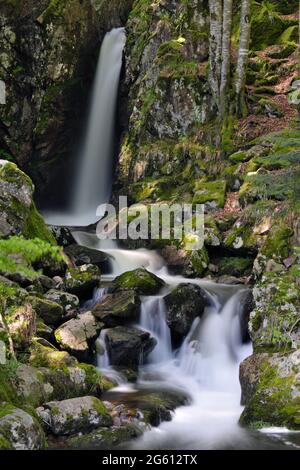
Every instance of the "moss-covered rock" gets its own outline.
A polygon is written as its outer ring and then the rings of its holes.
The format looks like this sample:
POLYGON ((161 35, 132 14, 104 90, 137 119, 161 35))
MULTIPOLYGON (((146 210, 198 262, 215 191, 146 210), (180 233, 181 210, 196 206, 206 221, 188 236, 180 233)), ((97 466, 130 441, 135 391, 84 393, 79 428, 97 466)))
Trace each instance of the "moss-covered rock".
POLYGON ((115 326, 129 322, 134 322, 138 320, 139 314, 140 300, 135 291, 126 291, 106 295, 105 298, 93 307, 92 314, 107 327, 115 326))
POLYGON ((59 304, 45 298, 35 297, 29 296, 28 300, 39 317, 48 325, 54 326, 59 324, 62 320, 64 312, 63 307, 59 304))
POLYGON ((145 269, 139 268, 138 269, 131 271, 126 272, 116 278, 114 282, 119 289, 133 290, 142 295, 154 295, 158 293, 160 289, 164 286, 164 281, 163 281, 155 275, 145 269))
POLYGON ((195 191, 193 199, 193 204, 205 204, 209 207, 224 207, 225 202, 226 182, 222 181, 204 182, 200 181, 195 183, 195 191))
POLYGON ((90 264, 86 264, 79 267, 73 268, 69 268, 65 276, 65 285, 66 291, 72 294, 77 295, 80 299, 92 297, 92 294, 95 287, 99 287, 101 276, 100 271, 98 267, 90 264))
POLYGON ((184 268, 183 272, 186 277, 194 278, 195 277, 203 277, 203 276, 207 269, 209 264, 209 258, 208 253, 205 247, 199 250, 190 251, 187 256, 184 264, 184 268))
POLYGON ((240 377, 242 388, 242 403, 246 406, 240 419, 241 424, 254 427, 277 426, 285 426, 291 429, 300 429, 300 397, 299 378, 300 350, 291 353, 261 354, 255 354, 246 359, 241 365, 240 370, 240 377))
POLYGON ((2 437, 2 442, 1 446, 7 447, 8 446, 16 450, 40 450, 45 448, 45 442, 46 440, 42 428, 37 419, 32 416, 23 410, 15 407, 12 405, 7 404, 1 406, 0 417, 0 434, 2 437))
POLYGON ((0 160, 0 211, 1 215, 0 220, 0 237, 4 238, 14 235, 23 235, 27 238, 39 238, 52 244, 56 244, 55 240, 51 233, 47 228, 42 218, 36 209, 33 200, 34 185, 28 176, 24 173, 13 163, 4 160, 0 160))
POLYGON ((66 443, 66 447, 74 450, 78 449, 91 450, 110 450, 116 448, 122 444, 123 445, 132 440, 138 437, 142 434, 141 430, 135 425, 126 425, 122 426, 113 426, 109 428, 100 428, 90 433, 83 435, 75 436, 68 439, 66 443))
POLYGON ((219 271, 217 272, 221 275, 230 275, 238 277, 244 276, 248 276, 251 274, 253 263, 253 259, 248 257, 224 257, 219 261, 218 265, 219 271))
POLYGON ((112 419, 104 405, 100 400, 95 397, 89 396, 84 396, 86 397, 75 398, 67 400, 49 402, 41 407, 37 408, 37 413, 46 425, 47 429, 56 435, 71 435, 80 432, 88 432, 100 426, 108 427, 112 425, 112 419))

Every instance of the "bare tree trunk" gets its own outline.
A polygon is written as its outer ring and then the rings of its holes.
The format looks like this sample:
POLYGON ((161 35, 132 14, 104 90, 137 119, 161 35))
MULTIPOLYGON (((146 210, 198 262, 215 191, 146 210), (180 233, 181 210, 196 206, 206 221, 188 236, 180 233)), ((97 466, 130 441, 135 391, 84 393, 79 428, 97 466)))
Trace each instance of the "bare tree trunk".
POLYGON ((220 78, 221 74, 222 52, 222 38, 223 16, 223 0, 209 0, 210 18, 210 83, 214 99, 219 111, 220 107, 220 78))
POLYGON ((237 114, 241 116, 244 106, 244 96, 246 76, 246 68, 248 59, 250 42, 251 26, 250 16, 250 12, 251 0, 242 0, 241 5, 240 35, 238 58, 235 85, 237 114))
POLYGON ((220 113, 222 119, 227 111, 228 105, 228 99, 227 94, 229 87, 230 72, 231 54, 231 42, 232 20, 232 14, 233 0, 224 0, 223 11, 223 25, 222 48, 222 63, 221 72, 220 95, 220 113))

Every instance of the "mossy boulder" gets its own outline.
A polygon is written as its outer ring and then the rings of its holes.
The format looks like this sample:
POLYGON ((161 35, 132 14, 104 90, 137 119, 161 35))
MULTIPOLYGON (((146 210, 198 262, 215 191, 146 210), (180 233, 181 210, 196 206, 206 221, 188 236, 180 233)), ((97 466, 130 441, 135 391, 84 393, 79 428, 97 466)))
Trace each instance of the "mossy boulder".
POLYGON ((69 268, 65 276, 65 285, 66 291, 72 294, 77 295, 80 299, 92 297, 92 295, 94 288, 99 286, 101 275, 100 271, 98 267, 90 264, 85 264, 81 266, 73 268, 69 268))
POLYGON ((253 263, 253 259, 248 257, 232 257, 228 256, 230 257, 225 257, 221 258, 218 264, 219 271, 217 272, 221 275, 230 275, 238 277, 247 276, 251 274, 253 263))
POLYGON ((66 447, 71 449, 94 450, 111 450, 132 440, 140 436, 143 432, 135 425, 126 425, 122 426, 113 426, 109 428, 101 428, 84 435, 80 435, 69 438, 66 442, 66 447))
POLYGON ((103 323, 99 322, 91 312, 85 312, 70 320, 58 328, 55 332, 55 338, 61 348, 66 350, 76 357, 82 360, 88 359, 93 347, 93 345, 104 325, 103 323))
POLYGON ((77 359, 65 351, 60 351, 53 346, 53 345, 42 340, 35 340, 33 344, 30 349, 29 364, 34 367, 38 368, 40 367, 53 368, 76 367, 78 363, 77 359))
POLYGON ((208 267, 209 263, 209 256, 207 251, 205 247, 199 250, 190 251, 187 255, 184 265, 183 274, 187 277, 193 278, 196 277, 203 277, 208 267))
POLYGON ((28 300, 37 314, 38 317, 44 321, 46 325, 50 325, 54 326, 60 324, 62 320, 64 312, 63 307, 59 304, 45 298, 35 297, 28 296, 28 300))
POLYGON ((51 289, 45 294, 45 298, 50 301, 58 304, 63 307, 64 311, 64 313, 68 313, 70 311, 78 309, 79 305, 79 301, 78 297, 67 292, 62 291, 55 289, 51 289))
POLYGON ((80 432, 88 432, 100 426, 108 427, 112 425, 112 419, 104 405, 100 400, 95 397, 89 396, 76 398, 60 401, 49 402, 38 408, 36 411, 41 420, 46 424, 46 428, 55 435, 71 435, 80 432))
POLYGON ((140 300, 135 291, 127 290, 129 291, 123 291, 113 294, 108 294, 97 304, 92 308, 92 313, 96 318, 98 320, 108 327, 118 326, 127 322, 134 322, 138 320, 139 314, 140 300))
POLYGON ((41 216, 37 211, 33 199, 34 185, 28 176, 24 173, 13 163, 4 160, 0 160, 0 217, 0 238, 6 238, 15 235, 23 235, 27 238, 39 238, 52 244, 56 244, 55 240, 51 233, 46 226, 41 216))
POLYGON ((164 298, 166 307, 166 320, 171 332, 172 337, 175 342, 182 341, 184 337, 188 334, 191 328, 192 324, 196 317, 201 317, 208 302, 207 294, 199 286, 192 284, 181 284, 164 298))
POLYGON ((119 289, 134 290, 140 295, 153 295, 157 294, 164 285, 164 281, 162 280, 154 274, 142 268, 138 268, 138 269, 131 271, 126 272, 116 278, 114 282, 119 289))
POLYGON ((245 407, 240 419, 240 423, 247 426, 256 427, 276 426, 287 427, 290 429, 300 429, 300 389, 299 385, 300 363, 300 350, 288 353, 284 353, 266 354, 268 353, 255 354, 246 359, 240 366, 240 378, 242 389, 242 403, 245 407))
POLYGON ((36 418, 23 410, 15 407, 9 404, 5 404, 1 406, 0 417, 0 436, 2 436, 2 442, 1 446, 7 447, 16 450, 41 450, 45 448, 46 439, 41 426, 36 418))

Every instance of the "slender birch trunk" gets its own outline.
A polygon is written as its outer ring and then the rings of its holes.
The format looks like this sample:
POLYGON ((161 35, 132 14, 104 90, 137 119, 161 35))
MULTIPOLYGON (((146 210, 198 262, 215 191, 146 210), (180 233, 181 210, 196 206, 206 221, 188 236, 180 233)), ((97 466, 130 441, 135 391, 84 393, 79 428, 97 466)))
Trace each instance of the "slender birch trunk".
POLYGON ((220 78, 221 74, 222 52, 222 39, 223 17, 223 0, 209 0, 210 18, 210 83, 214 99, 219 111, 220 107, 220 78))
POLYGON ((221 68, 220 89, 220 114, 222 119, 224 117, 228 107, 228 98, 227 94, 229 89, 230 72, 231 56, 231 43, 232 21, 232 16, 233 0, 224 0, 223 9, 223 21, 222 44, 222 64, 221 68))
POLYGON ((240 33, 240 37, 238 57, 235 86, 236 96, 236 100, 237 114, 241 116, 244 106, 244 96, 246 76, 246 69, 249 53, 250 41, 251 27, 250 14, 251 0, 242 0, 241 7, 240 33))

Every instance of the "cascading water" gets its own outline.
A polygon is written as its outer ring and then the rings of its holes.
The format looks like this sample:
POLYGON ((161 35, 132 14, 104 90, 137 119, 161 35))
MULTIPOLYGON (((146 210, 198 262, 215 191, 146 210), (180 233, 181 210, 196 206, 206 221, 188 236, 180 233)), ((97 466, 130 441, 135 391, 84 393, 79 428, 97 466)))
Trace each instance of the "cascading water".
POLYGON ((164 299, 163 297, 155 296, 153 297, 144 297, 142 300, 141 310, 140 327, 145 330, 150 332, 157 342, 156 346, 147 359, 152 363, 156 364, 170 360, 172 357, 171 335, 170 330, 166 322, 166 309, 164 299))
POLYGON ((124 28, 117 28, 106 34, 101 48, 91 101, 91 108, 86 135, 72 192, 72 201, 69 213, 46 213, 45 218, 49 224, 69 226, 85 226, 96 222, 100 218, 100 214, 96 215, 97 207, 101 204, 105 204, 109 200, 111 185, 114 126, 118 90, 122 61, 122 55, 126 38, 124 28))

